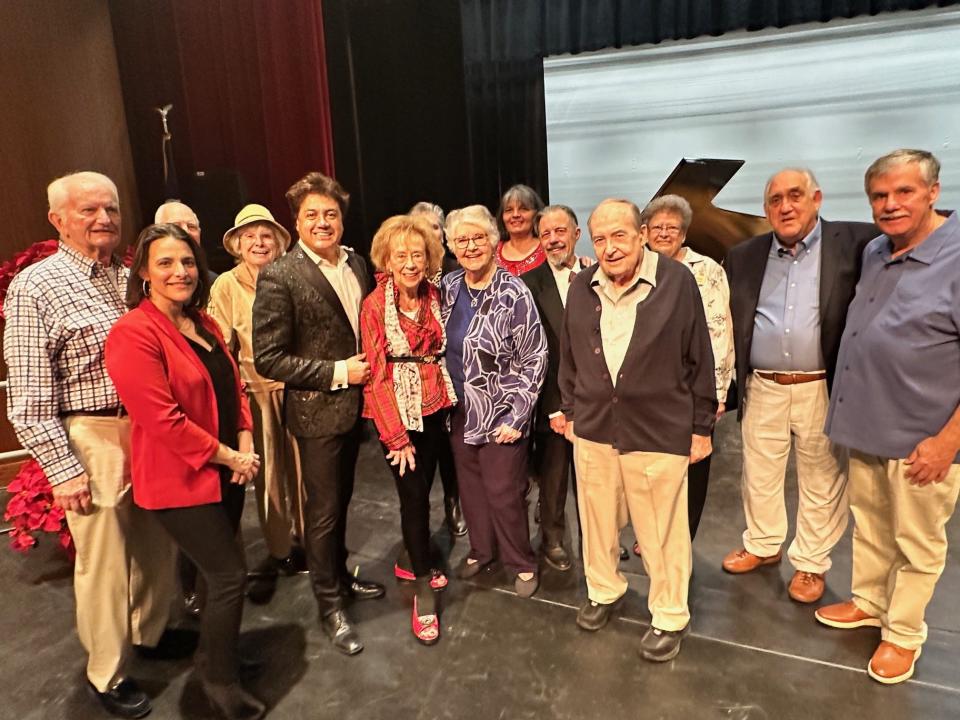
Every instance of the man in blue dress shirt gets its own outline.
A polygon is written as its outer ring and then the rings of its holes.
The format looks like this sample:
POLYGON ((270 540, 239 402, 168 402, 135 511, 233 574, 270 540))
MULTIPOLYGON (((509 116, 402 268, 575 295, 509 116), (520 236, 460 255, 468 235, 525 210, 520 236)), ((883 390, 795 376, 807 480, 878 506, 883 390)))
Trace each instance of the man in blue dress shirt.
POLYGON ((722 567, 730 573, 743 573, 779 563, 788 528, 784 491, 786 468, 792 444, 795 449, 799 495, 795 537, 786 553, 795 569, 788 595, 797 602, 814 603, 824 593, 824 575, 831 566, 830 552, 846 528, 848 510, 843 459, 823 432, 829 394, 846 313, 858 277, 863 246, 878 233, 871 224, 824 221, 819 216, 822 194, 813 173, 803 168, 786 168, 770 178, 764 190, 764 210, 774 232, 752 238, 729 250, 725 263, 730 287, 736 361, 736 381, 742 398, 737 418, 742 420, 743 454, 742 494, 746 524, 742 547, 727 554, 722 567))
POLYGON ((818 609, 817 620, 835 628, 880 627, 882 640, 868 665, 869 676, 888 685, 910 678, 928 631, 923 617, 947 558, 946 524, 954 511, 960 489, 960 260, 960 224, 956 212, 942 213, 933 209, 940 193, 939 162, 928 151, 898 150, 876 160, 866 172, 865 186, 876 224, 884 234, 870 242, 863 255, 863 268, 842 340, 827 424, 830 439, 850 449, 850 504, 854 516, 852 600, 818 609))

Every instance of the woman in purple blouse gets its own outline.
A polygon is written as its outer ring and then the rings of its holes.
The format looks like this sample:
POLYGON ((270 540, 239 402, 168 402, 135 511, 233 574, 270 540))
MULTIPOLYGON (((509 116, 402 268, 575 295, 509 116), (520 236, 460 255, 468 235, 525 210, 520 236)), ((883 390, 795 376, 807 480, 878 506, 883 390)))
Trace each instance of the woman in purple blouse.
POLYGON ((470 531, 471 549, 458 574, 461 578, 474 577, 499 556, 508 572, 516 576, 515 587, 520 597, 531 597, 538 587, 537 561, 530 544, 525 495, 527 480, 527 451, 531 419, 547 366, 547 342, 532 296, 524 283, 496 265, 495 258, 499 234, 493 217, 484 206, 474 205, 450 213, 445 224, 447 238, 462 269, 445 276, 442 283, 443 317, 447 334, 446 362, 459 402, 452 416, 451 438, 460 489, 462 507, 470 531))

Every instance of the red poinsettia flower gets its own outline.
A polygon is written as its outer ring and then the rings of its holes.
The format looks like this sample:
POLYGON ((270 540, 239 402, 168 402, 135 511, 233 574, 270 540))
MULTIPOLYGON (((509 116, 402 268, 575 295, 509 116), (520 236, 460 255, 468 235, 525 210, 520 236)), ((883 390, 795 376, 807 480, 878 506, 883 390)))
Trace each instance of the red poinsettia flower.
POLYGON ((58 544, 72 560, 75 556, 75 550, 63 509, 53 504, 52 490, 46 477, 36 460, 30 459, 24 463, 7 489, 11 497, 7 504, 4 519, 12 524, 10 548, 19 552, 26 552, 38 544, 37 534, 43 532, 57 534, 58 544))

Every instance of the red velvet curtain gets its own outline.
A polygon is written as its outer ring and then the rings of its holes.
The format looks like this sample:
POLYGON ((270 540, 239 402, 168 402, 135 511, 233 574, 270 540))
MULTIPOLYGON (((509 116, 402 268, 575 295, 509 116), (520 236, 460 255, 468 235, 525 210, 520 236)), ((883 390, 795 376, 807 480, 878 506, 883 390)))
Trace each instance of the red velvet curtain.
POLYGON ((290 223, 283 194, 295 180, 311 169, 334 174, 334 158, 327 81, 321 0, 203 0, 172 0, 173 35, 178 52, 193 168, 235 168, 244 180, 250 199, 267 205, 284 225, 290 223))

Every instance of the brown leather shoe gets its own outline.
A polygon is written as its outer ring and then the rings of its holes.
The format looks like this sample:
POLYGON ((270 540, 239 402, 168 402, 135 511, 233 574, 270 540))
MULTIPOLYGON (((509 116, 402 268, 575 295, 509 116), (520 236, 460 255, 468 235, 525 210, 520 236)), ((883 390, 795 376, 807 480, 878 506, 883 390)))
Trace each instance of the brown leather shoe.
POLYGON ((922 649, 911 650, 903 648, 887 641, 882 641, 873 655, 868 666, 868 673, 871 678, 883 684, 896 684, 907 680, 913 675, 916 662, 920 655, 922 649))
POLYGON ((741 574, 753 571, 759 567, 766 565, 774 565, 779 563, 783 554, 779 550, 774 556, 763 557, 755 555, 744 549, 740 549, 729 553, 723 560, 722 565, 723 569, 728 572, 734 574, 741 574))
POLYGON ((881 627, 881 622, 879 618, 868 614, 859 608, 851 599, 850 601, 828 605, 816 610, 815 617, 821 623, 830 627, 842 629, 852 629, 862 627, 881 627))
POLYGON ((794 600, 801 603, 812 603, 817 601, 823 596, 825 588, 825 582, 823 574, 800 571, 796 571, 789 585, 788 592, 790 597, 794 600))

